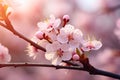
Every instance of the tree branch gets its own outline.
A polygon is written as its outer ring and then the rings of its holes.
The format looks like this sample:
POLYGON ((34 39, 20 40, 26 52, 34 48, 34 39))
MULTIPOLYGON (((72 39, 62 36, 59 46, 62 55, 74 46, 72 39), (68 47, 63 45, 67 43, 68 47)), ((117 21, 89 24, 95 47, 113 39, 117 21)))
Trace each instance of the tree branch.
POLYGON ((1 27, 2 26, 13 33, 15 35, 21 38, 29 43, 38 49, 42 50, 42 51, 46 52, 45 48, 42 47, 34 42, 27 38, 26 37, 15 30, 9 20, 10 19, 6 19, 5 21, 6 25, 1 22, 0 23, 1 27))
POLYGON ((88 71, 89 70, 84 67, 76 66, 65 66, 55 65, 47 64, 33 63, 8 63, 6 64, 0 64, 0 68, 7 67, 16 67, 14 68, 19 67, 50 67, 58 69, 68 69, 73 70, 86 71, 90 73, 92 75, 101 75, 111 77, 116 79, 120 79, 120 75, 115 74, 110 72, 105 71, 94 68, 88 71))
POLYGON ((84 72, 84 68, 83 68, 79 66, 65 66, 55 65, 47 64, 33 63, 8 63, 4 64, 0 64, 0 68, 7 67, 16 67, 14 68, 19 67, 50 67, 58 69, 66 69, 79 70, 83 70, 84 72))

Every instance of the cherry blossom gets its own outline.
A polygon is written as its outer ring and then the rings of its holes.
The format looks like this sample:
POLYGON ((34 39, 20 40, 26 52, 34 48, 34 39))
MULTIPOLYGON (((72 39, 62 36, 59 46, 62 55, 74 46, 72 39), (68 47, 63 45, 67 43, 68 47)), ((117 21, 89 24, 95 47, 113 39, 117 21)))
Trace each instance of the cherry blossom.
POLYGON ((60 26, 61 20, 59 18, 57 19, 54 17, 56 16, 50 15, 50 18, 43 22, 39 22, 38 24, 39 30, 37 34, 36 32, 36 36, 40 39, 44 38, 45 39, 50 42, 54 40, 56 40, 56 36, 58 33, 58 27, 60 26), (42 35, 43 34, 45 35, 42 35))
POLYGON ((28 54, 26 54, 30 57, 33 57, 33 59, 37 59, 36 58, 39 53, 39 50, 33 46, 29 45, 27 48, 28 50, 28 54))
POLYGON ((11 58, 11 57, 7 48, 0 44, 0 63, 6 63, 10 62, 11 58))
POLYGON ((52 30, 58 28, 59 24, 60 26, 61 20, 60 19, 56 19, 55 16, 51 15, 50 14, 50 19, 47 19, 47 20, 43 22, 39 22, 38 25, 40 31, 46 32, 47 30, 47 32, 52 30))
POLYGON ((76 47, 74 48, 79 47, 80 43, 82 40, 82 36, 83 36, 82 32, 78 29, 75 29, 74 26, 73 26, 69 24, 66 24, 68 25, 64 25, 66 26, 60 29, 60 34, 58 34, 57 39, 60 43, 68 43, 72 46, 70 47, 76 47))
MULTIPOLYGON (((31 58, 36 59, 37 55, 40 54, 41 51, 35 47, 29 44, 27 47, 27 50, 25 50, 29 53, 27 54, 29 57, 33 57, 31 58)), ((39 45, 43 47, 47 46, 45 45, 49 43, 45 40, 39 40, 36 36, 32 38, 33 41, 39 45)))
POLYGON ((48 52, 45 53, 45 57, 46 59, 51 61, 53 65, 59 65, 62 61, 63 60, 70 60, 72 57, 72 53, 69 49, 69 45, 67 44, 61 44, 58 42, 53 42, 52 44, 48 44, 46 47, 46 51, 48 52))
POLYGON ((82 45, 82 50, 84 51, 97 50, 101 48, 102 47, 102 43, 100 41, 94 40, 87 40, 83 42, 82 45))
MULTIPOLYGON (((100 41, 88 39, 89 40, 84 40, 83 37, 84 37, 83 34, 80 29, 76 29, 73 25, 69 24, 66 22, 69 18, 69 16, 68 15, 64 15, 63 18, 63 23, 65 24, 61 25, 60 26, 61 20, 59 19, 57 19, 52 15, 51 14, 50 19, 46 20, 48 21, 40 22, 38 24, 39 30, 36 32, 32 40, 39 45, 45 48, 46 50, 45 54, 45 58, 50 61, 54 65, 60 65, 60 64, 64 59, 64 61, 68 60, 72 60, 77 61, 80 59, 81 54, 87 53, 84 51, 99 50, 97 49, 101 48, 102 44, 100 41)), ((40 52, 40 50, 39 50, 33 46, 31 45, 29 45, 28 48, 28 53, 29 51, 28 55, 34 59, 35 59, 40 52)))

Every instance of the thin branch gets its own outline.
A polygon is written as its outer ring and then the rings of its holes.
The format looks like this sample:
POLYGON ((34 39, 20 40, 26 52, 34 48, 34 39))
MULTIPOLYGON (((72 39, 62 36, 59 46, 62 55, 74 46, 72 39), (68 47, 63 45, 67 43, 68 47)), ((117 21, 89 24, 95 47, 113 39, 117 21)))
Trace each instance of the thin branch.
POLYGON ((81 70, 85 71, 84 68, 83 68, 79 66, 80 67, 76 66, 65 66, 55 65, 47 64, 33 63, 9 63, 5 64, 0 64, 0 68, 7 67, 16 67, 14 68, 19 67, 50 67, 58 69, 68 69, 77 70, 81 70))
POLYGON ((75 66, 81 66, 79 64, 71 62, 72 61, 61 61, 64 62, 70 65, 75 66))
POLYGON ((0 24, 1 26, 6 28, 7 27, 4 23, 0 22, 0 24))
POLYGON ((4 27, 5 28, 10 31, 17 36, 18 36, 32 45, 38 49, 42 50, 42 51, 46 52, 45 48, 42 47, 34 42, 27 38, 26 37, 15 30, 8 19, 6 19, 5 23, 6 21, 6 25, 1 22, 0 21, 0 25, 4 27))
POLYGON ((19 67, 50 67, 58 69, 68 69, 72 70, 85 71, 89 72, 90 74, 95 75, 101 75, 106 76, 117 79, 120 79, 120 75, 119 75, 109 72, 101 70, 95 68, 88 71, 89 70, 86 70, 86 68, 78 66, 65 66, 55 65, 47 64, 33 63, 8 63, 6 64, 0 64, 0 68, 7 67, 16 67, 14 68, 19 67))
POLYGON ((26 41, 38 49, 42 50, 42 51, 46 52, 46 49, 37 44, 24 36, 16 31, 14 31, 14 34, 18 36, 26 41))
POLYGON ((106 76, 117 79, 120 79, 120 75, 108 72, 102 70, 96 69, 95 70, 94 76, 95 75, 101 75, 106 76))

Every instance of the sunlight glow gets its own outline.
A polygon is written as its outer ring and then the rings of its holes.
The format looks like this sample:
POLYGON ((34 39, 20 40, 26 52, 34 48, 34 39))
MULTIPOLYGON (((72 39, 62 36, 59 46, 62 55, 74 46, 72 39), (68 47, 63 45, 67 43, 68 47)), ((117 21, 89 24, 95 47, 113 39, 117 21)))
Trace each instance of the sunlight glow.
POLYGON ((25 5, 26 4, 26 0, 14 0, 16 4, 17 3, 21 5, 25 5))
POLYGON ((14 7, 18 7, 23 6, 27 4, 28 0, 5 0, 8 4, 10 6, 14 7))
POLYGON ((27 4, 27 0, 5 0, 11 7, 11 5, 14 6, 12 5, 18 6, 22 6, 26 4, 27 4))
POLYGON ((32 0, 5 0, 9 7, 10 7, 14 10, 12 11, 16 11, 20 13, 22 12, 26 12, 28 8, 29 2, 32 0))

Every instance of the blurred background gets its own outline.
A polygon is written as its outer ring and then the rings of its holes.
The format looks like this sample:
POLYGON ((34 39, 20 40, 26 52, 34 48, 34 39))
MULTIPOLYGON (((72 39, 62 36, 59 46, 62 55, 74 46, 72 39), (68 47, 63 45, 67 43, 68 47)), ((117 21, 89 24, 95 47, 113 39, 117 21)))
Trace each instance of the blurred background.
MULTIPOLYGON (((85 35, 89 34, 94 36, 103 43, 103 47, 100 50, 91 52, 89 56, 90 63, 97 68, 100 69, 112 72, 120 75, 120 25, 120 0, 5 0, 12 9, 12 13, 9 17, 15 29, 22 34, 28 38, 31 39, 34 34, 37 30, 38 29, 37 24, 39 22, 44 20, 49 17, 50 14, 54 14, 57 17, 63 18, 61 17, 66 14, 70 16, 70 23, 76 27, 77 28, 81 29, 84 34, 85 35)), ((11 67, 9 68, 5 67, 7 68, 0 68, 0 80, 99 80, 115 80, 115 79, 97 75, 89 75, 87 72, 70 70, 57 70, 53 68, 33 67, 19 67, 15 68, 11 67)), ((5 29, 2 27, 0 27, 0 43, 8 47, 10 53, 12 57, 12 59, 11 63, 27 62, 42 63, 50 63, 45 59, 43 54, 39 54, 37 58, 34 60, 30 58, 27 56, 26 47, 28 44, 27 42, 14 35, 9 31, 5 29)))

